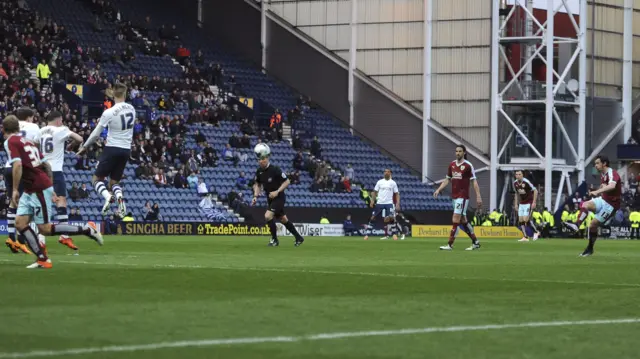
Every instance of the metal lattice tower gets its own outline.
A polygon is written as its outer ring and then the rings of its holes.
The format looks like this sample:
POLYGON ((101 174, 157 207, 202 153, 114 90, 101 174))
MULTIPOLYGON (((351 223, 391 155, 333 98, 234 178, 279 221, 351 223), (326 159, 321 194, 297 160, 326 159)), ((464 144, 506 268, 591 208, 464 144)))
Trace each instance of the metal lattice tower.
POLYGON ((558 193, 562 192, 565 182, 571 191, 569 175, 577 170, 579 183, 585 180, 586 60, 587 0, 580 0, 580 16, 578 25, 566 0, 554 7, 554 0, 548 0, 546 22, 540 23, 533 15, 532 0, 515 0, 515 5, 508 10, 505 5, 499 6, 494 2, 492 18, 492 76, 491 153, 490 185, 491 191, 490 208, 497 208, 499 171, 504 171, 504 184, 501 195, 500 208, 504 203, 505 194, 512 180, 508 172, 518 169, 529 170, 544 170, 544 207, 557 208, 561 196, 556 197, 556 206, 552 206, 552 171, 562 172, 558 193), (566 11, 575 30, 575 37, 560 37, 554 35, 554 17, 562 9, 566 11), (554 69, 554 50, 561 44, 569 44, 573 51, 568 63, 559 65, 558 71, 554 69), (508 50, 512 44, 519 44, 524 50, 520 56, 521 68, 516 72, 509 61, 508 50), (532 64, 536 60, 546 65, 546 81, 532 81, 532 64), (554 158, 554 139, 556 143, 562 138, 571 154, 568 158, 554 158), (526 155, 521 156, 507 155, 506 150, 515 144, 516 137, 526 155), (523 117, 542 131, 525 131, 518 120, 523 117), (510 20, 515 20, 522 12, 525 18, 518 27, 509 27, 510 20), (570 79, 570 75, 576 61, 578 65, 577 78, 570 79), (510 81, 501 81, 505 71, 511 76, 510 81), (577 121, 577 125, 566 126, 567 121, 577 121), (540 138, 544 135, 543 147, 540 138))

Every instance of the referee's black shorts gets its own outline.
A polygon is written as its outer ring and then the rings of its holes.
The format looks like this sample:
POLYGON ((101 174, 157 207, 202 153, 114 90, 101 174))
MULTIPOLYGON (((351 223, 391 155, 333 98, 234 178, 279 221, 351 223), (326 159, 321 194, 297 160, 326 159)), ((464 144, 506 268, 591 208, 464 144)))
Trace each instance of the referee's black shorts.
POLYGON ((268 205, 267 210, 273 212, 275 217, 282 217, 286 215, 286 214, 284 210, 285 206, 285 197, 281 196, 279 196, 274 199, 270 200, 268 200, 268 205))

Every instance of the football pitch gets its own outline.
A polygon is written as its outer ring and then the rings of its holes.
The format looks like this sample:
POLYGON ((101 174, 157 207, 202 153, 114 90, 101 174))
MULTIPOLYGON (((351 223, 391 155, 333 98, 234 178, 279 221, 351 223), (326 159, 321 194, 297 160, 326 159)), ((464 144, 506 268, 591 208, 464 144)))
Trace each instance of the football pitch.
POLYGON ((639 358, 637 341, 640 329, 640 241, 598 241, 594 257, 578 258, 587 242, 576 240, 544 240, 528 243, 502 239, 483 239, 481 251, 463 251, 469 244, 468 238, 460 238, 453 253, 438 251, 444 240, 409 238, 405 241, 363 240, 359 238, 330 238, 308 237, 302 247, 295 248, 291 237, 281 238, 280 248, 267 248, 267 237, 198 237, 106 236, 104 248, 77 237, 81 255, 76 256, 49 237, 48 248, 55 267, 50 270, 26 270, 33 257, 0 251, 0 358, 284 358, 379 358, 505 359, 524 358, 639 358))

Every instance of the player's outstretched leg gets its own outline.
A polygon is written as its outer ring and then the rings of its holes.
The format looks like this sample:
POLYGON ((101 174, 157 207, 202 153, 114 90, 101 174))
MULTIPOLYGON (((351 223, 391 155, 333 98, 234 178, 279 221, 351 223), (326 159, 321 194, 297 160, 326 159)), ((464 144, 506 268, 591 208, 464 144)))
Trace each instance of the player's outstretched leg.
POLYGON ((280 218, 281 222, 290 233, 294 235, 295 241, 294 243, 295 247, 301 246, 300 245, 304 242, 304 238, 298 233, 297 229, 293 223, 289 221, 286 215, 285 215, 280 218))
POLYGON ((99 245, 103 245, 103 238, 95 223, 93 222, 87 222, 87 224, 83 226, 78 226, 67 224, 47 224, 39 226, 42 233, 49 235, 60 235, 64 234, 68 235, 73 234, 81 234, 86 236, 98 243, 99 245))
POLYGON ((110 204, 114 202, 114 198, 112 194, 108 190, 104 182, 104 179, 99 179, 94 176, 93 186, 96 192, 97 193, 104 198, 105 201, 102 210, 102 214, 104 215, 108 214, 110 208, 110 204))
POLYGON ((111 186, 111 188, 118 206, 118 214, 121 218, 125 217, 127 212, 122 188, 119 183, 112 181, 111 186))
POLYGON ((578 219, 576 223, 564 222, 565 226, 574 234, 578 232, 580 227, 585 219, 587 218, 589 211, 595 212, 596 208, 593 200, 582 203, 580 209, 580 213, 578 219))

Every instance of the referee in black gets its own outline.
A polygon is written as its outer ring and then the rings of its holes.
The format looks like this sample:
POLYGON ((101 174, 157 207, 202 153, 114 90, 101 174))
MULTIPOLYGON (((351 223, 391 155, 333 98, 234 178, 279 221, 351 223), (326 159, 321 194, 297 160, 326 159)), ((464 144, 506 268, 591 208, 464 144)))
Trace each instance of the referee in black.
POLYGON ((284 191, 289 186, 290 181, 285 173, 278 167, 269 163, 270 152, 266 155, 261 155, 257 154, 259 166, 256 172, 255 181, 253 188, 254 196, 252 200, 252 205, 255 205, 262 188, 267 196, 267 210, 264 215, 272 236, 268 246, 279 246, 279 241, 277 235, 277 229, 275 219, 279 219, 288 231, 294 235, 295 239, 295 246, 298 247, 304 242, 304 238, 299 234, 293 223, 289 221, 284 211, 286 196, 284 191))

